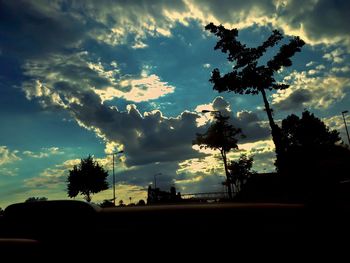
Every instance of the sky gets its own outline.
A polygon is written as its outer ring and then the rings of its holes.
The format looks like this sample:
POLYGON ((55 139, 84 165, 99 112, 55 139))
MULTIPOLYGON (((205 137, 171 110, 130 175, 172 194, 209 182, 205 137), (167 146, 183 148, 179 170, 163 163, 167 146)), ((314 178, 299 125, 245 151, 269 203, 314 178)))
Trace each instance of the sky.
MULTIPOLYGON (((223 190, 224 171, 218 152, 200 149, 192 144, 196 133, 204 132, 212 120, 212 115, 200 113, 203 109, 225 111, 230 114, 234 125, 241 128, 246 137, 239 139, 239 149, 230 154, 230 159, 235 160, 242 152, 255 157, 254 169, 258 172, 274 171, 274 149, 261 96, 239 95, 231 93, 217 93, 208 80, 214 67, 228 73, 232 67, 224 54, 214 49, 217 39, 203 28, 210 22, 239 30, 239 40, 252 47, 261 44, 275 28, 283 32, 286 42, 292 36, 300 36, 307 44, 292 58, 293 66, 281 70, 275 77, 291 85, 287 90, 267 93, 277 121, 293 113, 299 115, 305 109, 311 111, 331 128, 339 131, 343 141, 347 142, 341 111, 350 110, 350 34, 348 28, 350 21, 350 2, 346 0, 229 0, 178 0, 174 1, 158 0, 121 1, 1 0, 0 8, 0 208, 33 196, 44 196, 50 199, 67 199, 66 182, 70 169, 90 154, 109 171, 108 181, 112 183, 112 152, 124 150, 115 160, 117 201, 134 202, 146 198, 146 190, 156 177, 158 186, 165 190, 174 185, 180 193, 213 192, 223 190)), ((93 201, 97 203, 113 197, 111 188, 94 196, 93 201)), ((350 117, 346 114, 346 119, 350 124, 350 117)), ((273 55, 273 50, 266 55, 273 55)))

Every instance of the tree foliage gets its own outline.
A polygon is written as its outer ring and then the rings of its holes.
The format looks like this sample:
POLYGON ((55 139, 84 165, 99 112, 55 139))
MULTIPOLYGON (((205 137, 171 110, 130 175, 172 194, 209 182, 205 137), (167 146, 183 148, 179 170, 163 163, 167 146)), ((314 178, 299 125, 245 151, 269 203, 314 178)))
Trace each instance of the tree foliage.
POLYGON ((322 159, 326 158, 325 154, 342 141, 337 130, 331 130, 318 118, 308 111, 304 111, 301 118, 293 114, 289 116, 282 121, 281 133, 282 139, 283 154, 276 162, 277 167, 280 172, 285 174, 295 170, 298 167, 307 170, 311 167, 314 169, 316 168, 315 163, 322 159))
POLYGON ((281 174, 288 178, 289 186, 294 188, 289 191, 302 195, 302 198, 323 198, 326 194, 329 201, 335 194, 335 186, 342 180, 348 179, 348 165, 350 161, 350 153, 349 149, 343 146, 339 134, 336 130, 331 130, 318 118, 308 111, 304 111, 301 118, 293 114, 282 121, 281 133, 282 135, 282 144, 284 148, 283 155, 282 154, 276 163, 281 174))
POLYGON ((106 180, 109 174, 104 169, 98 162, 94 161, 92 156, 89 155, 86 159, 81 159, 80 165, 74 165, 73 169, 69 171, 69 175, 67 181, 67 188, 68 196, 72 198, 77 196, 79 194, 84 195, 85 199, 89 202, 91 201, 91 195, 107 189, 108 189, 108 184, 106 180))
POLYGON ((278 30, 274 30, 267 40, 263 42, 260 46, 253 48, 248 47, 237 40, 238 34, 238 29, 227 29, 221 25, 217 26, 211 23, 204 27, 219 38, 214 50, 220 49, 224 53, 228 53, 228 61, 236 63, 233 67, 233 71, 222 76, 217 68, 212 72, 212 76, 210 80, 214 85, 214 89, 220 92, 228 91, 232 91, 239 94, 257 94, 263 89, 284 89, 290 87, 284 83, 277 83, 274 74, 283 67, 288 67, 292 65, 291 57, 297 52, 301 52, 301 47, 306 43, 297 36, 290 39, 289 43, 281 46, 278 53, 264 65, 259 65, 259 59, 265 54, 268 49, 278 44, 283 38, 282 34, 278 30))
POLYGON ((308 111, 304 111, 301 118, 293 114, 289 116, 282 121, 282 132, 283 144, 287 151, 293 148, 300 147, 314 148, 322 146, 331 146, 340 143, 341 139, 338 131, 334 130, 330 130, 321 120, 308 111))
POLYGON ((268 50, 276 45, 284 38, 279 30, 274 30, 270 36, 260 46, 253 48, 241 43, 238 39, 238 29, 227 29, 221 25, 217 26, 211 23, 204 28, 212 33, 219 39, 214 49, 219 49, 224 53, 228 54, 227 59, 234 64, 232 71, 221 76, 220 70, 216 68, 213 71, 210 80, 213 84, 213 89, 219 92, 233 92, 239 94, 257 94, 261 93, 271 129, 272 136, 275 146, 278 159, 282 151, 280 130, 278 126, 274 121, 272 112, 266 94, 266 90, 281 90, 290 87, 285 83, 280 83, 276 81, 274 74, 284 67, 288 67, 292 65, 291 57, 295 56, 295 53, 300 51, 305 42, 297 36, 290 38, 289 43, 281 45, 277 54, 267 61, 265 65, 261 64, 261 59, 268 50))

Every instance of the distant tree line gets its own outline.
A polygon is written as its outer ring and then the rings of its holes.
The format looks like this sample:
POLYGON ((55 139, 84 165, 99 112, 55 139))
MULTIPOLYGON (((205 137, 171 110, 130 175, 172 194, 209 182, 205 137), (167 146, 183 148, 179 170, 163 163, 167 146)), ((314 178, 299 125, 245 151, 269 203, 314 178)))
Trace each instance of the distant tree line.
POLYGON ((25 202, 28 203, 33 202, 46 201, 49 199, 45 197, 30 197, 26 199, 25 202))

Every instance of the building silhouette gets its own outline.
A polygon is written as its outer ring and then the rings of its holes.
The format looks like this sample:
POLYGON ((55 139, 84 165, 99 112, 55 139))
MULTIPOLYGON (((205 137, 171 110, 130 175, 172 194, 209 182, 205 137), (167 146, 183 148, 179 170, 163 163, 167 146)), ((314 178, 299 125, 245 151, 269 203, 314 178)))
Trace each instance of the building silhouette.
POLYGON ((147 204, 159 204, 172 203, 181 202, 182 199, 181 196, 180 192, 176 193, 176 188, 172 186, 169 192, 160 190, 160 188, 152 188, 151 184, 148 188, 148 191, 147 204))

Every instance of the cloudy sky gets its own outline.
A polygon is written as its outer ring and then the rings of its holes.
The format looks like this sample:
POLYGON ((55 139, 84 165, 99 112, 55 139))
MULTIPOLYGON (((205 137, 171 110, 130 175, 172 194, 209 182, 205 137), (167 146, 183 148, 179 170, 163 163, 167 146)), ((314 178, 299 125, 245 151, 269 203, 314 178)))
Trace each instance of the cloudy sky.
MULTIPOLYGON (((203 29, 209 22, 239 29, 239 39, 251 46, 257 45, 266 39, 274 28, 280 30, 287 36, 298 35, 307 43, 293 59, 293 66, 280 72, 278 79, 290 83, 291 87, 284 92, 268 93, 277 121, 292 113, 298 114, 304 109, 309 109, 346 139, 340 111, 349 110, 350 65, 349 0, 267 0, 223 1, 196 0, 170 1, 164 0, 116 1, 2 0, 0 6, 0 206, 5 207, 10 203, 22 201, 31 196, 45 196, 51 199, 66 198, 65 182, 69 169, 90 153, 110 171, 112 162, 109 152, 125 150, 116 160, 117 197, 127 202, 131 196, 135 201, 145 197, 145 190, 158 172, 157 185, 167 190, 173 184, 183 193, 222 190, 223 170, 216 152, 202 151, 191 145, 196 132, 202 132, 212 117, 201 114, 202 109, 229 111, 235 125, 242 128, 246 138, 240 140, 239 152, 232 153, 231 158, 236 158, 241 153, 255 154, 255 171, 273 171, 274 154, 261 96, 218 94, 208 81, 212 70, 217 67, 227 72, 232 67, 221 52, 212 50, 217 40, 203 29)), ((110 189, 95 196, 93 202, 113 197, 110 189)))

